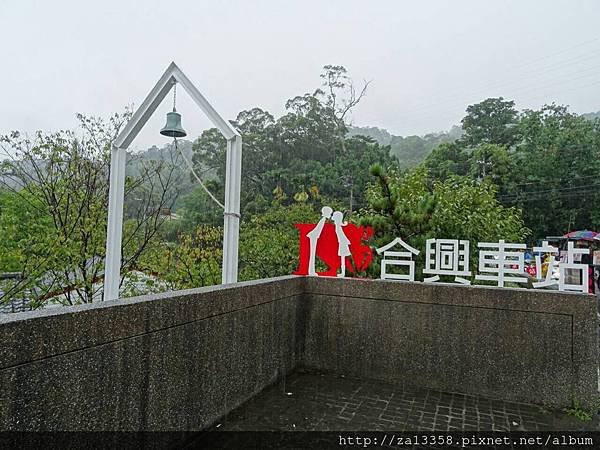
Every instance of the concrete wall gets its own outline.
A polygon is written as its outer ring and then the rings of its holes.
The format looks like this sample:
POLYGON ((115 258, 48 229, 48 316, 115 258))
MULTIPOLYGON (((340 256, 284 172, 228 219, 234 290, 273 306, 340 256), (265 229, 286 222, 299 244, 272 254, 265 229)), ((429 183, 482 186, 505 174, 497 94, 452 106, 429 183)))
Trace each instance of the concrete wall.
POLYGON ((560 406, 569 405, 574 398, 589 406, 597 399, 597 315, 592 296, 520 290, 345 279, 284 277, 228 286, 219 286, 82 306, 0 316, 0 430, 200 430, 271 383, 278 377, 300 366, 369 378, 429 386, 443 390, 489 395, 500 398, 560 406))
POLYGON ((306 287, 305 333, 302 366, 369 378, 424 385, 446 391, 488 395, 498 398, 556 406, 567 406, 575 399, 590 407, 598 399, 598 331, 595 296, 534 290, 473 287, 455 285, 309 278, 306 287))
POLYGON ((289 278, 239 284, 234 287, 212 287, 85 306, 15 314, 0 318, 0 429, 27 430, 193 430, 201 429, 261 390, 283 373, 294 369, 296 357, 295 325, 303 279, 289 278))

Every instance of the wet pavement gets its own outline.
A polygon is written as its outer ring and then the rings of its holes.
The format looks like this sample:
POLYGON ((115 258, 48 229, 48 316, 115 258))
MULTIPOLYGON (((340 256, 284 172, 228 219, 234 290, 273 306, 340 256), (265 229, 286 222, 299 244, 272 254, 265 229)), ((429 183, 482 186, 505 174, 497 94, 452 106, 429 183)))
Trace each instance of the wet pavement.
POLYGON ((260 393, 213 425, 212 430, 225 431, 333 431, 337 430, 402 431, 495 431, 598 430, 596 417, 593 422, 583 422, 561 411, 549 411, 540 406, 456 393, 448 393, 418 387, 315 373, 295 372, 260 393))

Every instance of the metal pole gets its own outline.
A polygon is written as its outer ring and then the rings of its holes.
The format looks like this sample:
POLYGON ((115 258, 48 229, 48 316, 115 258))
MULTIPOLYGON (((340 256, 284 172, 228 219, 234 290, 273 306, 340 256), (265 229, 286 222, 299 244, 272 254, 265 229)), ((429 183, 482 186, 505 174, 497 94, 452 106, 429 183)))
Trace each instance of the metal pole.
POLYGON ((108 215, 104 280, 104 288, 103 297, 104 301, 119 299, 119 293, 121 258, 122 229, 126 155, 126 149, 113 146, 111 150, 109 196, 108 215))
POLYGON ((224 284, 237 282, 238 270, 238 250, 240 206, 242 140, 240 136, 235 136, 227 141, 225 196, 224 227, 223 258, 222 283, 224 284))
POLYGON ((231 265, 232 269, 231 274, 231 282, 236 283, 238 280, 238 262, 239 240, 240 208, 241 186, 242 154, 242 137, 239 135, 235 137, 235 151, 233 160, 235 169, 234 176, 234 189, 235 201, 233 207, 234 213, 233 217, 234 221, 231 232, 232 245, 231 258, 231 265))

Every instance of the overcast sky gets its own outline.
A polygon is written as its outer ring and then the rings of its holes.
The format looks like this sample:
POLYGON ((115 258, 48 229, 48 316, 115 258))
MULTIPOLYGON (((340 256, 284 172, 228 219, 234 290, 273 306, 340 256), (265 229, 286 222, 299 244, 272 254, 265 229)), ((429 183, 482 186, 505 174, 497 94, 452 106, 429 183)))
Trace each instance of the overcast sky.
MULTIPOLYGON (((228 1, 216 0, 162 1, 140 0, 64 1, 0 0, 0 132, 74 128, 76 112, 104 115, 123 110, 126 105, 139 104, 173 59, 225 118, 235 118, 238 111, 258 106, 280 116, 286 99, 318 88, 320 68, 327 64, 344 65, 355 80, 373 80, 368 93, 353 115, 354 124, 382 127, 398 135, 418 134, 447 129, 461 120, 466 105, 494 95, 516 100, 519 107, 536 107, 551 101, 570 105, 575 112, 600 111, 600 0, 438 1, 327 0, 315 1, 228 1)), ((166 142, 158 133, 170 107, 168 98, 134 143, 137 149, 166 142)), ((178 105, 190 137, 197 136, 209 123, 182 92, 178 105)))

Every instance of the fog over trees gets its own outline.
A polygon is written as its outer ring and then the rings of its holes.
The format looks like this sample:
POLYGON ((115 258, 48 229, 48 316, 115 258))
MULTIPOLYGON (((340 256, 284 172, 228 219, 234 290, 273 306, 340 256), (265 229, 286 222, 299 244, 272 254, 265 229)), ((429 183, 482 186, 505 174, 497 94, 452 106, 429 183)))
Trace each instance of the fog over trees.
MULTIPOLYGON (((320 84, 285 101, 285 113, 278 117, 258 107, 240 111, 232 121, 243 137, 240 255, 240 279, 262 278, 292 273, 297 263, 298 237, 293 224, 318 221, 320 208, 327 204, 343 212, 347 221, 371 225, 376 231, 369 245, 378 245, 400 233, 409 244, 420 247, 428 237, 461 238, 473 241, 504 239, 532 243, 544 237, 582 228, 600 228, 600 125, 599 113, 576 115, 565 106, 551 103, 536 110, 518 110, 512 100, 500 97, 488 98, 466 106, 462 122, 448 130, 417 136, 396 136, 383 129, 350 122, 352 109, 368 99, 369 82, 356 82, 342 65, 326 65, 321 73, 320 84)), ((102 289, 108 185, 108 163, 110 143, 130 113, 126 111, 105 120, 81 115, 77 132, 39 133, 31 138, 15 132, 1 138, 3 160, 0 166, 0 272, 15 275, 1 282, 1 302, 26 296, 34 308, 51 301, 70 304, 96 301, 102 289)), ((191 159, 195 172, 215 197, 224 197, 225 141, 216 129, 206 129, 200 136, 178 142, 178 152, 171 144, 128 155, 122 271, 123 295, 216 284, 220 279, 223 212, 196 181, 182 158, 191 159)), ((377 276, 378 267, 372 267, 363 275, 377 276)))

